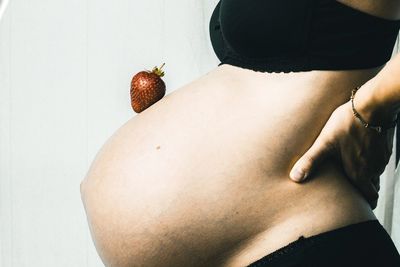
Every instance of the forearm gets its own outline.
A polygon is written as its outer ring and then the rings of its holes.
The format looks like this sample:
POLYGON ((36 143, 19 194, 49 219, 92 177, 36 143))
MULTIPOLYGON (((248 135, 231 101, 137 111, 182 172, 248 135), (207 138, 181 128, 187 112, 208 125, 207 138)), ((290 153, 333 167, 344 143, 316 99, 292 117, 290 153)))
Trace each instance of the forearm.
POLYGON ((384 125, 394 120, 400 111, 400 53, 391 60, 385 66, 377 75, 365 84, 358 90, 354 99, 354 103, 357 110, 366 121, 373 125, 384 125))

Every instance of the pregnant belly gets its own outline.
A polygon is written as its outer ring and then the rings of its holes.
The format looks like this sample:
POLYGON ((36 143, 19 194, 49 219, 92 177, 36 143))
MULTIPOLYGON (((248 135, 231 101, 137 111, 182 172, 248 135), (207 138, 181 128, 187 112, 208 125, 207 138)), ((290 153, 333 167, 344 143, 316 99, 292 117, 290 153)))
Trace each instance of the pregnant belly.
POLYGON ((322 79, 320 73, 284 74, 263 74, 224 65, 168 95, 144 112, 133 117, 112 135, 97 154, 82 184, 82 196, 92 236, 100 256, 107 266, 243 266, 304 235, 315 234, 355 222, 375 218, 366 203, 348 182, 337 163, 328 159, 317 171, 314 179, 300 185, 289 181, 288 174, 291 166, 301 153, 310 146, 334 108, 341 103, 348 92, 336 90, 335 97, 328 98, 321 88, 329 87, 329 79, 322 79))

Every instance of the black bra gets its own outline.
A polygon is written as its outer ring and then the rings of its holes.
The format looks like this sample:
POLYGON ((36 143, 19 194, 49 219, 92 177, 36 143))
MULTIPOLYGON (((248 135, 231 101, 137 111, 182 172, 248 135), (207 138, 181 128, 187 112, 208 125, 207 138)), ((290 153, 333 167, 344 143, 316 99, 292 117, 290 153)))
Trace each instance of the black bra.
POLYGON ((364 69, 381 66, 390 59, 400 26, 400 20, 390 20, 375 16, 358 10, 334 0, 220 0, 215 8, 210 21, 210 37, 214 51, 221 62, 219 65, 228 64, 263 72, 282 72, 320 70, 335 70, 364 69))

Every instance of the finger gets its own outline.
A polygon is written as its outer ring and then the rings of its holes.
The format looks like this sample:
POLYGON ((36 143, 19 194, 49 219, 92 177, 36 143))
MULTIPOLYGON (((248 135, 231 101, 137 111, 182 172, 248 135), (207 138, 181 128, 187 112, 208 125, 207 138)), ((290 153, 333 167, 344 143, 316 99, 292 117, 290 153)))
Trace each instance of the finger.
POLYGON ((290 173, 290 178, 295 181, 298 182, 302 181, 308 177, 309 175, 315 168, 319 163, 332 153, 333 149, 331 143, 325 139, 323 137, 319 136, 308 150, 294 165, 290 173))
POLYGON ((373 211, 377 206, 378 202, 378 199, 376 199, 376 200, 369 203, 370 206, 373 211))
POLYGON ((372 207, 374 203, 378 201, 379 195, 375 187, 372 182, 360 181, 362 182, 356 182, 358 188, 361 192, 364 197, 368 202, 372 207))
MULTIPOLYGON (((365 175, 363 171, 364 168, 358 166, 353 163, 354 159, 353 153, 349 153, 344 153, 343 156, 344 161, 343 162, 343 166, 348 177, 350 182, 355 186, 362 196, 368 203, 372 209, 376 208, 379 195, 378 193, 379 183, 379 174, 376 173, 371 176, 371 172, 367 172, 365 175)), ((362 157, 358 160, 362 161, 362 157)))
POLYGON ((371 181, 373 184, 377 192, 379 192, 380 188, 380 175, 377 175, 373 177, 371 181))
POLYGON ((355 177, 357 180, 357 177, 362 177, 362 180, 366 181, 369 180, 375 188, 375 191, 379 192, 380 188, 380 177, 382 173, 382 168, 383 164, 379 163, 380 159, 376 159, 376 160, 369 159, 369 164, 365 162, 368 162, 368 160, 363 163, 363 167, 361 167, 360 166, 358 175, 355 177), (373 163, 375 160, 375 164, 373 163))

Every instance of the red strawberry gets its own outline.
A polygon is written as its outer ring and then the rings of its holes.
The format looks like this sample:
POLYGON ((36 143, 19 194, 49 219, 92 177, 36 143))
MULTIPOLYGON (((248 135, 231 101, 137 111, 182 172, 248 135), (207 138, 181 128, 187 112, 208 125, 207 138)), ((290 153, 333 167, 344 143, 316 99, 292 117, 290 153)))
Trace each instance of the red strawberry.
POLYGON ((165 94, 166 88, 164 81, 160 78, 164 76, 164 71, 161 70, 165 64, 164 62, 160 68, 154 67, 152 71, 147 70, 139 72, 132 78, 131 85, 130 93, 131 99, 131 106, 135 112, 139 113, 146 109, 161 99, 162 99, 165 94))

